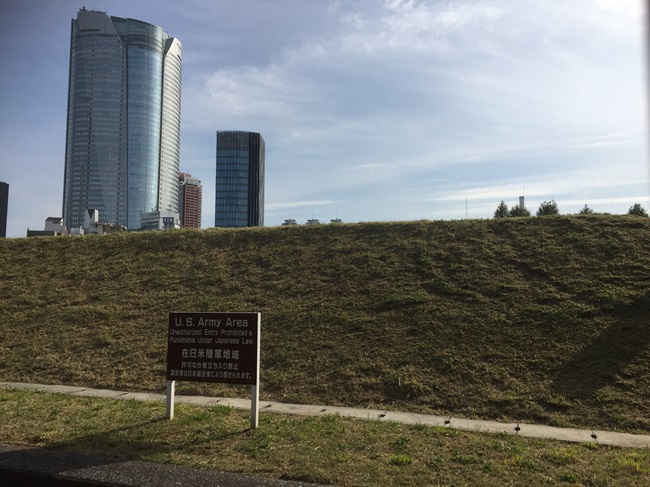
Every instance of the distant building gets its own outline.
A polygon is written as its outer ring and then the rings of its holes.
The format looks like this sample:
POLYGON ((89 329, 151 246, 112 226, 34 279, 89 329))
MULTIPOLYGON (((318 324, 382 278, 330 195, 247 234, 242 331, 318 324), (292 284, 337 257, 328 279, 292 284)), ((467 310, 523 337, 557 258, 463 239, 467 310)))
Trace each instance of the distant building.
MULTIPOLYGON (((299 225, 295 219, 285 219, 283 223, 280 225, 284 226, 295 225, 299 225)), ((319 225, 322 223, 317 219, 311 218, 313 219, 308 219, 305 225, 319 225)), ((331 224, 340 224, 344 222, 341 219, 337 218, 329 220, 331 224)))
POLYGON ((155 211, 153 212, 141 213, 140 229, 145 230, 164 230, 181 228, 179 214, 176 212, 155 211))
POLYGON ((67 235, 67 230, 62 217, 48 217, 45 221, 44 230, 27 230, 27 237, 54 236, 62 236, 67 235))
POLYGON ((44 231, 51 231, 62 235, 66 233, 64 221, 62 217, 49 217, 45 220, 45 224, 44 231))
POLYGON ((247 227, 264 225, 264 185, 265 163, 265 141, 259 133, 240 131, 217 131, 215 208, 215 227, 247 227))
POLYGON ((5 182, 0 182, 0 238, 6 238, 6 233, 8 210, 8 202, 9 184, 5 182))
POLYGON ((86 208, 98 209, 103 221, 137 230, 142 212, 161 211, 178 212, 178 176, 180 143, 181 43, 168 35, 160 27, 134 19, 109 16, 104 12, 89 10, 83 7, 71 23, 71 32, 63 202, 63 217, 68 228, 82 228, 86 208))
POLYGON ((119 232, 123 232, 127 230, 125 226, 113 224, 108 222, 100 222, 99 217, 99 211, 96 209, 87 209, 84 213, 84 222, 83 227, 74 227, 69 229, 69 234, 79 236, 96 234, 97 235, 101 235, 119 232))
POLYGON ((193 178, 191 174, 179 172, 179 210, 180 224, 182 228, 194 228, 201 229, 202 205, 202 188, 201 181, 197 178, 193 178))

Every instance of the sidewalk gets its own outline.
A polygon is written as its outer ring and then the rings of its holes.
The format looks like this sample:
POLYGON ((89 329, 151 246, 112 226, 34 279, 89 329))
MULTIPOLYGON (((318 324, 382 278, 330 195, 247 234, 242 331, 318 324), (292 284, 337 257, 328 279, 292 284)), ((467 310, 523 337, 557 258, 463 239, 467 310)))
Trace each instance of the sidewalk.
MULTIPOLYGON (((633 448, 650 448, 650 435, 641 435, 594 430, 585 430, 570 428, 563 428, 523 423, 501 423, 497 422, 378 410, 343 407, 292 404, 268 401, 259 401, 260 414, 277 413, 310 416, 337 414, 341 416, 366 420, 386 421, 407 424, 419 424, 468 431, 488 433, 505 433, 527 437, 582 443, 596 443, 602 445, 633 448)), ((165 401, 165 394, 137 393, 61 385, 49 385, 9 382, 0 382, 0 388, 10 389, 33 390, 71 395, 112 399, 131 399, 139 401, 165 401)), ((251 403, 249 399, 176 395, 175 404, 183 403, 204 406, 223 405, 250 411, 251 403)))

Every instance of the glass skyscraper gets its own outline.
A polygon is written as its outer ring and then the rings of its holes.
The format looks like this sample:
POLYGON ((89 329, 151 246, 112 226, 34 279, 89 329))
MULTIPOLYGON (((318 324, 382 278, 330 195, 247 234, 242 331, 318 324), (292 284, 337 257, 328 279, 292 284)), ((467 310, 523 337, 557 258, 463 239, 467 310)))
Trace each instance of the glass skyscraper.
POLYGON ((98 210, 101 221, 137 229, 140 225, 140 214, 155 211, 178 212, 178 176, 180 143, 181 43, 164 32, 160 27, 136 20, 109 16, 104 12, 83 9, 72 19, 63 208, 63 216, 68 229, 83 225, 84 211, 89 208, 98 210))
POLYGON ((264 188, 265 144, 262 136, 258 133, 239 131, 217 131, 216 168, 215 227, 241 227, 264 226, 264 188))

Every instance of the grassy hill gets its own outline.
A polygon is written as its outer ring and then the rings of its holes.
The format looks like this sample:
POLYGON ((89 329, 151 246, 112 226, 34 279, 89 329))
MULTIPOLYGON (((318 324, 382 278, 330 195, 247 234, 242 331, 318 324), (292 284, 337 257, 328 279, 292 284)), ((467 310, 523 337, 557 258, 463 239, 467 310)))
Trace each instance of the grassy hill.
MULTIPOLYGON (((77 238, 16 239, 0 241, 0 380, 67 384, 127 390, 164 391, 167 317, 169 311, 262 311, 262 399, 291 402, 383 408, 467 417, 643 432, 650 430, 650 219, 630 216, 575 216, 471 221, 434 221, 286 227, 236 230, 175 231, 77 238)), ((181 382, 177 392, 246 397, 246 388, 181 382)))

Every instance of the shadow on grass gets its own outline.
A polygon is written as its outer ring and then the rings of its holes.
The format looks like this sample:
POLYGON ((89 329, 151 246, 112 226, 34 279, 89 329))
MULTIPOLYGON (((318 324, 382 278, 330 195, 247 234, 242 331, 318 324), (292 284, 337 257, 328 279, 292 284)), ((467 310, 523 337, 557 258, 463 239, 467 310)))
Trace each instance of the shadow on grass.
MULTIPOLYGON (((158 418, 118 428, 110 429, 97 433, 78 437, 70 440, 48 443, 45 448, 55 450, 65 450, 119 457, 123 459, 136 460, 143 460, 159 454, 168 454, 178 452, 189 452, 202 449, 205 444, 225 440, 229 438, 247 434, 250 430, 244 429, 215 430, 214 424, 197 422, 193 425, 191 420, 179 428, 182 432, 170 431, 167 426, 177 427, 164 418, 158 418), (210 430, 207 435, 203 426, 207 426, 210 430)), ((174 423, 180 421, 176 419, 174 423)))
POLYGON ((553 391, 567 397, 589 402, 595 399, 597 392, 604 387, 617 381, 616 375, 620 373, 641 353, 648 350, 650 339, 650 291, 631 303, 617 306, 610 312, 614 319, 614 323, 600 334, 595 340, 588 344, 559 368, 551 387, 553 391))
POLYGON ((48 443, 44 448, 55 450, 67 450, 118 456, 124 459, 139 459, 141 451, 153 454, 169 451, 169 447, 164 444, 163 437, 160 433, 156 434, 156 430, 162 427, 165 418, 157 418, 151 420, 118 428, 109 429, 96 433, 78 437, 73 439, 48 443))
POLYGON ((161 459, 143 458, 144 456, 167 451, 180 451, 184 449, 200 447, 207 442, 248 433, 247 429, 236 431, 225 431, 202 440, 186 434, 188 442, 173 441, 173 447, 164 447, 165 429, 159 424, 168 420, 157 419, 70 440, 50 443, 45 448, 23 447, 0 444, 0 487, 28 486, 71 487, 89 487, 105 485, 153 485, 161 486, 184 485, 218 485, 230 487, 245 485, 285 485, 272 483, 267 480, 260 482, 253 477, 240 474, 168 465, 161 459), (152 441, 143 440, 133 437, 139 435, 152 441))
POLYGON ((54 451, 42 448, 26 447, 15 447, 0 445, 0 469, 7 468, 7 469, 23 471, 32 471, 42 474, 56 474, 68 471, 113 464, 122 463, 124 459, 113 458, 106 456, 93 455, 82 453, 63 451, 54 451))

